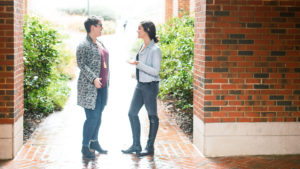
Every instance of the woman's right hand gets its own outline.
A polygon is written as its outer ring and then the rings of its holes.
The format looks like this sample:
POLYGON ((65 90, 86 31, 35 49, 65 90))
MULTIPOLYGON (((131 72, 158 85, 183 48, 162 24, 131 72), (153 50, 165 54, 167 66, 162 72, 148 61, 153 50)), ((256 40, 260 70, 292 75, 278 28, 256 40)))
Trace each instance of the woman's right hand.
POLYGON ((94 81, 94 83, 95 87, 99 89, 100 87, 101 89, 102 83, 101 82, 102 78, 96 78, 94 81))
POLYGON ((140 62, 139 61, 133 60, 127 60, 127 64, 128 63, 132 65, 136 65, 140 62))

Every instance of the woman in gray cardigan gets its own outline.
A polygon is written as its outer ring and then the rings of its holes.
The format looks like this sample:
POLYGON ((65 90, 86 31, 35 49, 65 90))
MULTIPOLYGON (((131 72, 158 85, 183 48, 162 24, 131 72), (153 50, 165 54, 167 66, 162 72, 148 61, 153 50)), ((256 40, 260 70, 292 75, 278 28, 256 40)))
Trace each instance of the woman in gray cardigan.
POLYGON ((108 87, 109 75, 109 65, 108 60, 109 54, 107 50, 101 42, 96 39, 100 36, 103 29, 101 19, 96 17, 89 17, 84 23, 85 28, 87 32, 87 35, 85 40, 78 45, 76 53, 77 62, 80 72, 78 80, 78 91, 77 104, 83 107, 86 115, 86 119, 84 123, 83 130, 82 153, 84 158, 95 158, 95 151, 102 154, 106 154, 108 152, 102 149, 99 143, 98 138, 98 134, 101 122, 102 112, 107 102, 108 87))
POLYGON ((128 61, 129 64, 136 66, 136 73, 137 83, 131 103, 128 115, 131 126, 133 141, 132 146, 126 150, 122 150, 123 153, 128 154, 134 153, 138 156, 153 155, 154 153, 154 144, 159 124, 159 119, 157 113, 157 96, 159 89, 159 74, 162 54, 160 49, 155 43, 159 42, 156 36, 156 29, 154 24, 150 21, 144 21, 139 24, 138 30, 138 38, 142 38, 144 42, 137 54, 135 61, 128 61), (138 114, 140 110, 143 105, 145 105, 150 123, 148 141, 144 152, 141 152, 140 135, 140 123, 139 119, 138 114))

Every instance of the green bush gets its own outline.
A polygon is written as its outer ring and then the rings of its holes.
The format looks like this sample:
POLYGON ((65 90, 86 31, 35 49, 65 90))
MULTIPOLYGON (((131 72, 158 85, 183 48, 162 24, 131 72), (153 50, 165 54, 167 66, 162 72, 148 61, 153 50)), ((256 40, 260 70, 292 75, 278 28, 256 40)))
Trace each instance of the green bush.
MULTIPOLYGON (((111 20, 115 21, 116 19, 116 14, 111 10, 107 8, 100 6, 92 6, 90 10, 90 15, 94 15, 103 17, 104 20, 111 20)), ((84 8, 69 8, 65 9, 60 9, 61 11, 66 13, 70 15, 82 15, 86 16, 87 14, 87 10, 84 8)))
POLYGON ((162 99, 175 99, 178 107, 182 109, 191 109, 193 106, 193 67, 194 45, 194 18, 186 16, 180 19, 178 18, 174 18, 166 24, 162 25, 158 27, 158 34, 160 38, 159 44, 162 51, 162 62, 161 67, 160 76, 162 80, 160 84, 160 90, 159 97, 162 99))
POLYGON ((75 76, 74 67, 76 67, 76 60, 73 52, 69 49, 63 44, 58 45, 56 48, 59 53, 59 57, 57 59, 57 63, 56 61, 55 68, 52 70, 55 71, 57 70, 57 73, 64 77, 62 78, 58 77, 58 79, 62 79, 65 81, 64 79, 73 79, 75 76))
POLYGON ((26 92, 26 90, 24 90, 24 102, 25 104, 24 109, 25 113, 32 113, 46 115, 54 111, 54 105, 52 100, 49 96, 49 95, 48 91, 44 88, 39 89, 41 90, 35 90, 30 92, 26 92))
POLYGON ((51 83, 47 89, 49 97, 52 98, 52 102, 55 110, 62 110, 64 106, 67 101, 68 97, 70 93, 70 89, 67 85, 67 83, 70 78, 68 75, 60 74, 58 73, 60 72, 56 72, 53 76, 52 79, 53 79, 51 83))
POLYGON ((25 66, 24 75, 24 91, 31 91, 46 87, 50 84, 51 80, 50 78, 53 65, 58 57, 58 53, 56 49, 55 50, 55 45, 60 43, 57 32, 49 27, 47 24, 40 22, 38 18, 33 17, 31 18, 26 17, 24 26, 23 31, 24 37, 24 68, 25 66))
MULTIPOLYGON (((61 81, 67 81, 68 78, 62 78, 65 76, 58 72, 58 65, 60 62, 61 53, 56 49, 61 42, 60 37, 56 30, 52 29, 48 23, 42 22, 39 18, 35 17, 25 17, 24 28, 23 26, 24 49, 24 95, 25 113, 34 113, 47 114, 55 110, 57 105, 58 100, 55 101, 57 93, 63 93, 63 97, 67 98, 68 96, 69 89, 67 88, 65 83, 58 83, 61 81)), ((65 103, 61 103, 62 106, 65 103)))

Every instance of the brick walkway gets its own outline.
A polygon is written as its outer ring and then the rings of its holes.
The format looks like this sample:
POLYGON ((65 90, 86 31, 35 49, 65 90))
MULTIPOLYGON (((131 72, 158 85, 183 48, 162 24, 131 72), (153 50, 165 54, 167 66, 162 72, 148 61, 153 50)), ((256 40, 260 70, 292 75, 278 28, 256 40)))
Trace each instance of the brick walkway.
MULTIPOLYGON (((207 169, 248 169, 293 169, 300 168, 300 156, 260 156, 238 157, 204 158, 201 154, 169 117, 159 104, 160 127, 158 133, 156 144, 156 153, 153 158, 149 157, 137 158, 132 155, 121 154, 120 150, 129 146, 131 142, 130 130, 126 110, 117 114, 113 110, 122 110, 116 105, 109 104, 103 115, 103 123, 100 131, 101 143, 103 147, 109 150, 108 155, 97 155, 96 160, 86 160, 82 159, 80 151, 82 126, 84 119, 83 112, 81 108, 73 104, 75 94, 73 94, 64 111, 55 113, 51 115, 41 123, 40 127, 35 132, 32 137, 23 147, 15 159, 10 161, 4 161, 0 162, 0 169, 69 169, 90 168, 113 169, 121 168, 126 169, 198 169, 206 168, 207 169)), ((142 142, 144 146, 147 138, 148 125, 144 108, 139 116, 143 119, 142 133, 142 142)), ((119 96, 121 100, 124 97, 119 96)), ((119 107, 123 107, 121 103, 119 107)))
MULTIPOLYGON (((109 43, 104 43, 108 46, 111 56, 111 82, 109 94, 109 102, 103 113, 102 124, 99 135, 101 146, 110 152, 106 155, 98 155, 95 160, 88 161, 82 159, 81 153, 82 127, 85 118, 84 113, 82 108, 76 105, 76 80, 70 83, 72 89, 72 93, 63 111, 54 113, 44 120, 33 134, 17 155, 14 160, 6 161, 0 161, 0 169, 74 169, 87 168, 116 169, 120 168, 125 169, 200 169, 204 168, 209 169, 265 169, 300 169, 300 155, 282 156, 252 156, 212 158, 204 158, 200 153, 163 110, 159 103, 160 127, 158 133, 156 144, 156 153, 153 158, 149 157, 137 158, 131 155, 122 154, 120 150, 130 147, 131 141, 131 135, 129 122, 127 113, 135 84, 134 80, 130 79, 130 73, 135 71, 126 64, 123 49, 131 49, 120 41, 120 37, 111 37, 116 40, 109 43), (114 49, 115 45, 119 49, 114 49)), ((145 109, 141 110, 140 117, 142 120, 142 136, 141 141, 144 148, 147 139, 148 129, 148 124, 145 109)))
MULTIPOLYGON (((260 156, 238 157, 206 158, 201 155, 194 146, 162 109, 159 105, 160 113, 160 126, 156 143, 156 153, 154 157, 149 157, 137 158, 132 155, 121 154, 120 149, 125 148, 130 144, 130 133, 129 125, 126 118, 116 123, 115 115, 107 116, 109 112, 105 111, 106 115, 103 119, 103 125, 100 134, 104 137, 101 141, 102 146, 110 151, 107 155, 98 155, 95 160, 88 161, 82 159, 80 151, 81 135, 81 129, 83 120, 81 111, 64 111, 53 114, 46 119, 35 132, 32 137, 23 147, 16 158, 10 161, 4 161, 0 162, 0 169, 7 169, 62 169, 71 168, 69 169, 90 168, 113 169, 119 168, 126 169, 199 169, 203 168, 212 169, 218 168, 245 169, 264 169, 268 168, 273 169, 293 169, 300 168, 300 156, 260 156)), ((142 143, 146 143, 147 125, 144 125, 143 130, 142 143)), ((148 121, 145 117, 145 112, 141 112, 141 116, 144 120, 144 124, 148 121)), ((65 110, 75 106, 68 105, 65 110)))

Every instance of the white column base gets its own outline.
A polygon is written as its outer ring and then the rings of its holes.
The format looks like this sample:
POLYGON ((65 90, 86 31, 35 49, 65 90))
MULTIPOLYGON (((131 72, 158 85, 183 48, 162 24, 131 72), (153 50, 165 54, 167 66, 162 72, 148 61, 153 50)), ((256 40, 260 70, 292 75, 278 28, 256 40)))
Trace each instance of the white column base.
POLYGON ((193 141, 197 148, 202 152, 204 156, 209 157, 229 156, 248 155, 272 155, 295 154, 300 154, 300 122, 276 122, 238 123, 205 123, 196 116, 194 115, 193 141))
POLYGON ((21 117, 13 124, 0 124, 0 160, 3 160, 12 159, 16 156, 18 152, 21 148, 23 144, 23 117, 21 117))

